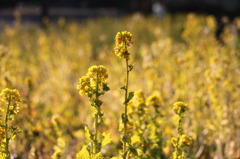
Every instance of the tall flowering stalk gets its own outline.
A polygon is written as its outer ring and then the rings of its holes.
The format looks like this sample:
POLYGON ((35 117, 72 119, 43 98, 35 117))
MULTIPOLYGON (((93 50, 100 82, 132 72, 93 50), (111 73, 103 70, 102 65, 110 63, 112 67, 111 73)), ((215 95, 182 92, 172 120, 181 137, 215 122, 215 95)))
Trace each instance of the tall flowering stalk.
POLYGON ((147 149, 147 134, 148 118, 146 118, 150 115, 148 114, 149 110, 147 106, 146 105, 146 101, 145 96, 142 90, 141 90, 134 92, 134 97, 128 106, 128 113, 130 129, 134 131, 131 135, 133 135, 133 137, 131 139, 132 144, 134 144, 138 149, 138 158, 148 158, 147 149))
POLYGON ((174 111, 178 116, 179 117, 178 122, 178 134, 177 138, 173 137, 172 140, 173 146, 175 147, 175 151, 173 152, 172 159, 185 159, 186 157, 186 150, 192 143, 192 138, 184 134, 183 127, 183 121, 185 116, 184 113, 189 109, 187 104, 182 102, 178 102, 174 103, 174 111))
POLYGON ((123 58, 125 60, 126 66, 126 82, 125 86, 121 87, 125 92, 124 107, 124 112, 122 115, 122 121, 124 126, 123 131, 122 141, 123 143, 123 152, 122 156, 124 159, 128 158, 127 157, 128 150, 132 151, 129 149, 127 144, 130 144, 130 138, 128 130, 128 125, 127 127, 128 121, 128 111, 127 107, 129 102, 135 94, 132 92, 129 93, 128 91, 129 83, 129 74, 132 69, 133 69, 133 65, 129 64, 130 54, 129 49, 130 47, 133 43, 133 38, 131 33, 126 31, 121 31, 123 32, 118 32, 115 38, 115 53, 119 58, 123 58))
POLYGON ((163 111, 163 104, 162 97, 159 92, 154 92, 152 95, 147 98, 146 105, 150 108, 148 109, 153 108, 153 111, 151 111, 151 119, 148 126, 149 126, 148 129, 150 129, 151 134, 154 134, 150 136, 148 140, 149 144, 149 148, 148 148, 151 155, 151 158, 159 159, 166 158, 163 152, 164 142, 162 134, 162 125, 160 121, 162 120, 163 114, 160 110, 162 109, 163 111))
POLYGON ((0 116, 1 119, 0 124, 0 137, 1 143, 0 148, 1 152, 0 153, 0 157, 3 157, 7 159, 10 159, 9 145, 9 141, 14 138, 15 135, 20 132, 19 131, 18 128, 10 124, 10 121, 14 120, 14 116, 18 113, 19 109, 19 105, 21 102, 20 96, 18 91, 19 90, 6 88, 2 90, 0 94, 0 103, 1 101, 0 116))
MULTIPOLYGON (((143 91, 142 90, 134 92, 134 96, 132 100, 130 102, 128 106, 129 127, 128 128, 133 131, 131 139, 131 143, 130 148, 135 148, 131 145, 133 145, 137 148, 137 152, 138 158, 143 159, 148 158, 161 159, 166 158, 163 153, 163 143, 164 143, 162 135, 162 128, 161 121, 163 116, 161 112, 160 113, 160 109, 162 106, 162 101, 161 97, 159 93, 155 92, 149 97, 146 99, 143 91)), ((133 156, 127 156, 131 158, 133 156)))
MULTIPOLYGON (((94 157, 101 151, 101 147, 104 146, 102 137, 100 136, 99 127, 103 122, 103 113, 101 112, 101 108, 102 102, 99 98, 100 96, 105 94, 109 89, 107 85, 107 80, 108 76, 106 67, 105 67, 101 65, 100 66, 94 65, 88 69, 88 73, 84 76, 80 78, 77 87, 80 91, 79 90, 80 95, 87 95, 91 104, 95 109, 94 116, 95 121, 94 124, 95 129, 92 133, 86 126, 86 135, 91 141, 90 147, 88 149, 90 159, 94 157)), ((79 159, 80 158, 82 156, 78 155, 79 159)))

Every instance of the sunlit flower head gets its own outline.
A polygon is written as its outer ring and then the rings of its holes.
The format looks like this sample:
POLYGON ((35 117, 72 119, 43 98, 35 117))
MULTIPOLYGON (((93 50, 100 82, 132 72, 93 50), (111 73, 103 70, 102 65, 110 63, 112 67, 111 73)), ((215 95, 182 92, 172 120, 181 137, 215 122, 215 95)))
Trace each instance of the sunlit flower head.
POLYGON ((134 99, 133 97, 134 101, 133 101, 135 106, 138 107, 144 107, 146 105, 145 102, 145 98, 144 94, 142 90, 134 92, 134 99))
POLYGON ((5 128, 4 127, 0 127, 0 139, 3 139, 5 136, 5 128))
POLYGON ((188 147, 192 144, 193 140, 192 138, 187 136, 187 135, 184 134, 180 136, 179 145, 179 146, 184 147, 188 147))
POLYGON ((173 108, 175 113, 179 115, 182 113, 183 113, 189 109, 187 104, 182 102, 177 102, 175 103, 174 104, 174 108, 173 108))
POLYGON ((162 102, 162 98, 161 97, 159 94, 160 93, 153 93, 152 95, 148 97, 146 104, 149 106, 153 106, 156 107, 160 106, 162 102))
POLYGON ((131 33, 127 31, 121 31, 123 32, 118 32, 115 38, 116 42, 117 45, 121 44, 125 44, 128 48, 132 43, 133 45, 133 38, 131 33))
POLYGON ((14 104, 19 104, 21 101, 20 95, 18 91, 19 90, 6 88, 2 90, 0 94, 0 99, 2 102, 6 102, 11 101, 13 105, 14 104))
POLYGON ((97 89, 105 92, 107 87, 107 80, 108 76, 106 67, 105 67, 101 65, 100 66, 94 65, 88 69, 88 73, 84 76, 79 79, 79 83, 78 83, 77 87, 80 91, 80 95, 89 95, 93 94, 96 90, 97 89))
POLYGON ((115 44, 116 42, 115 49, 114 48, 115 52, 115 53, 118 57, 123 58, 126 60, 129 60, 129 56, 130 54, 128 50, 131 44, 132 46, 133 42, 133 38, 131 33, 126 31, 121 31, 123 32, 118 32, 115 38, 115 44))
POLYGON ((81 90, 79 91, 80 95, 91 94, 93 93, 93 91, 90 86, 90 77, 86 75, 86 76, 81 77, 79 80, 79 82, 77 86, 77 89, 81 90))

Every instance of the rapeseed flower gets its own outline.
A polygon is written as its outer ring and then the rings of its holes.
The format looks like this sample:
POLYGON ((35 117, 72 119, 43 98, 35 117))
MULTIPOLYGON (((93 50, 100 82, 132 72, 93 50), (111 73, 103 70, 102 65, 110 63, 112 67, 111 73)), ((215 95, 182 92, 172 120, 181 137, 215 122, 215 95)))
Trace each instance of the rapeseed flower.
POLYGON ((0 94, 0 101, 4 103, 12 102, 10 103, 11 105, 9 106, 9 110, 10 114, 16 115, 17 114, 19 110, 19 106, 18 106, 21 101, 19 92, 17 91, 19 90, 6 88, 2 90, 0 94))
POLYGON ((5 128, 4 127, 0 127, 0 139, 3 139, 5 136, 5 128))
POLYGON ((134 105, 139 108, 142 108, 146 106, 145 101, 146 101, 145 98, 144 94, 142 90, 138 91, 137 90, 134 94, 134 105))
POLYGON ((106 67, 105 67, 101 65, 100 66, 94 65, 88 69, 88 73, 84 76, 79 79, 79 83, 78 83, 77 87, 80 91, 79 90, 80 95, 91 95, 95 93, 95 91, 101 90, 101 91, 105 92, 107 87, 107 80, 108 76, 106 67), (99 90, 96 90, 97 89, 99 90))
POLYGON ((175 103, 174 104, 174 108, 173 108, 175 113, 179 115, 189 109, 187 104, 182 102, 177 102, 175 103))
POLYGON ((189 147, 192 143, 192 138, 187 136, 188 135, 184 134, 180 136, 179 145, 181 147, 189 147))
POLYGON ((18 91, 19 90, 6 88, 2 90, 0 94, 0 100, 3 102, 8 102, 11 97, 11 101, 15 102, 13 103, 15 104, 19 104, 21 102, 20 95, 18 91))
POLYGON ((115 48, 115 54, 120 58, 124 58, 125 60, 129 60, 129 56, 130 54, 128 50, 129 48, 133 43, 133 38, 131 33, 126 31, 121 31, 123 32, 118 32, 115 38, 116 45, 115 48))
POLYGON ((147 98, 147 102, 145 103, 149 106, 152 106, 157 107, 161 105, 162 101, 161 96, 159 94, 155 93, 153 94, 147 98))

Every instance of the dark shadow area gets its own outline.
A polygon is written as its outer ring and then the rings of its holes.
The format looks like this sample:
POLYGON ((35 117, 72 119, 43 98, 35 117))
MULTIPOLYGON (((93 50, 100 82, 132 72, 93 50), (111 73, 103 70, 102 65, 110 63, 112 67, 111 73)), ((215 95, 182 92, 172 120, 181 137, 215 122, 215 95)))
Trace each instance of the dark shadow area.
POLYGON ((120 17, 137 12, 147 16, 154 14, 158 16, 163 16, 167 13, 171 14, 180 13, 186 13, 193 12, 199 14, 213 15, 215 17, 218 28, 217 27, 216 35, 217 39, 220 39, 220 36, 226 24, 221 20, 227 17, 229 23, 227 24, 232 24, 234 18, 240 15, 240 0, 120 0, 122 1, 116 0, 50 0, 0 0, 0 21, 4 23, 10 23, 14 22, 16 14, 21 14, 21 22, 32 22, 44 26, 44 21, 48 20, 51 21, 55 21, 62 17, 68 20, 80 20, 92 18, 103 17, 120 17))

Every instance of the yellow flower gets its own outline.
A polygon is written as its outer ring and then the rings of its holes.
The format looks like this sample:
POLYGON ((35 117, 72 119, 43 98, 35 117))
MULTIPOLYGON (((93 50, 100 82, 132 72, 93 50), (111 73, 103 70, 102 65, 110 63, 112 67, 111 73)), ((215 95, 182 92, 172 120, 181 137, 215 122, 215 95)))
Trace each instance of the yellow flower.
POLYGON ((93 66, 88 69, 88 73, 87 74, 91 79, 91 84, 96 85, 96 84, 98 80, 98 83, 101 87, 102 85, 107 83, 106 80, 108 77, 107 71, 106 67, 105 67, 101 65, 99 66, 95 65, 93 66))
POLYGON ((77 89, 81 90, 80 91, 80 93, 79 91, 80 95, 91 94, 93 93, 91 88, 90 87, 90 77, 86 75, 86 76, 81 77, 79 80, 79 82, 77 86, 77 89))
POLYGON ((0 139, 3 139, 5 136, 5 128, 4 127, 0 127, 0 139))
POLYGON ((79 79, 79 83, 78 83, 77 87, 80 91, 80 95, 92 95, 96 90, 98 84, 98 89, 102 91, 105 91, 107 84, 107 80, 108 76, 106 67, 105 67, 101 65, 100 66, 94 65, 88 69, 88 71, 87 75, 84 76, 79 79))
POLYGON ((189 147, 192 143, 193 142, 192 138, 187 136, 187 135, 184 134, 180 136, 179 142, 179 146, 182 147, 189 147))
POLYGON ((146 105, 145 102, 145 98, 144 94, 142 90, 138 91, 137 90, 134 94, 134 103, 136 107, 144 107, 146 105))
POLYGON ((178 142, 177 141, 178 139, 174 137, 173 138, 172 136, 171 141, 174 147, 177 147, 178 142))
POLYGON ((121 31, 123 32, 118 32, 115 38, 116 42, 116 44, 122 44, 123 43, 128 47, 131 45, 129 44, 133 44, 133 40, 132 35, 131 33, 126 31, 121 31))
POLYGON ((9 108, 10 112, 12 110, 14 110, 14 106, 10 106, 9 108))
POLYGON ((126 31, 121 31, 123 32, 118 32, 115 38, 116 43, 115 50, 114 48, 115 52, 115 53, 118 57, 123 58, 126 60, 130 60, 129 59, 130 52, 129 54, 128 48, 129 48, 132 43, 133 45, 133 38, 131 33, 126 31))
POLYGON ((152 106, 157 107, 161 105, 162 101, 161 96, 157 93, 152 94, 150 97, 149 96, 146 103, 148 106, 152 106))
POLYGON ((175 113, 179 115, 189 109, 187 104, 182 102, 177 102, 175 103, 174 104, 174 108, 173 108, 175 113))
POLYGON ((51 159, 58 159, 62 157, 63 153, 60 149, 59 149, 55 151, 51 157, 51 159))
POLYGON ((17 109, 17 106, 21 101, 20 95, 18 91, 19 90, 6 88, 2 90, 0 94, 0 101, 3 102, 7 102, 11 101, 12 106, 13 105, 12 107, 16 107, 17 109))
POLYGON ((4 109, 0 108, 0 114, 4 112, 4 109))

